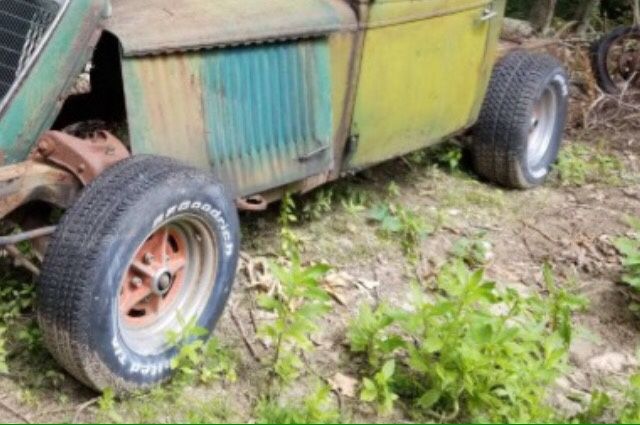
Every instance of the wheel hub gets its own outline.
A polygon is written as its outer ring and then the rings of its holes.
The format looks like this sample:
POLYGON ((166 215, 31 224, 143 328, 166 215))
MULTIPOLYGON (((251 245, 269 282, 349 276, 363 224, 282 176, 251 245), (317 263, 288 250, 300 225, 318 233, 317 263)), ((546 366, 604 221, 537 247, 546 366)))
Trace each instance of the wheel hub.
POLYGON ((119 304, 121 314, 126 324, 134 327, 147 326, 160 318, 175 300, 184 285, 185 277, 185 268, 187 264, 187 244, 184 236, 177 227, 165 226, 154 232, 142 245, 138 250, 128 268, 122 282, 119 304))
POLYGON ((170 291, 174 281, 174 277, 168 269, 161 269, 158 274, 153 280, 152 289, 154 293, 161 296, 165 295, 170 291))

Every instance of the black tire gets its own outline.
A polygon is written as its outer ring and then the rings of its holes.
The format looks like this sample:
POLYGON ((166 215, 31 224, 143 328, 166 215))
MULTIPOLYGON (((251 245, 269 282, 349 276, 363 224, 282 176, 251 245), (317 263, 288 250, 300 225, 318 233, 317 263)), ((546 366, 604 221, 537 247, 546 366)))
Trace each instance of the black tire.
MULTIPOLYGON (((185 265, 182 273, 191 279, 203 270, 214 270, 205 276, 212 276, 211 289, 193 292, 180 289, 180 293, 206 295, 200 311, 196 316, 197 325, 212 331, 225 306, 235 277, 239 248, 239 226, 236 208, 220 183, 207 173, 180 164, 172 160, 150 156, 138 156, 123 161, 105 172, 87 187, 73 207, 66 212, 50 244, 37 290, 38 319, 48 348, 61 365, 80 381, 97 390, 108 388, 121 392, 147 388, 167 380, 171 376, 170 361, 177 353, 177 349, 166 344, 152 352, 133 345, 125 332, 125 317, 119 305, 131 268, 130 262, 160 226, 181 226, 181 220, 191 220, 199 226, 195 234, 200 242, 190 246, 193 252, 201 252, 199 244, 217 250, 210 262, 203 260, 196 266, 185 265)), ((164 303, 168 294, 155 295, 164 303)), ((169 281, 177 281, 177 272, 169 281)), ((166 244, 162 244, 162 252, 166 253, 166 244)))
MULTIPOLYGON (((620 93, 621 89, 610 69, 608 61, 610 50, 617 42, 624 38, 632 36, 640 40, 640 28, 628 27, 620 27, 611 32, 606 34, 592 45, 591 52, 591 59, 593 71, 597 82, 599 86, 605 93, 612 94, 616 94, 620 93)), ((630 76, 619 76, 625 79, 630 76)))
POLYGON ((537 186, 544 182, 557 158, 563 135, 567 115, 569 87, 568 77, 562 65, 551 56, 524 52, 514 52, 506 57, 495 67, 479 119, 473 130, 472 157, 475 170, 482 178, 508 188, 525 189, 537 186), (533 156, 530 152, 532 145, 530 134, 537 130, 535 117, 542 101, 554 109, 545 116, 547 121, 553 119, 541 140, 545 141, 533 156))

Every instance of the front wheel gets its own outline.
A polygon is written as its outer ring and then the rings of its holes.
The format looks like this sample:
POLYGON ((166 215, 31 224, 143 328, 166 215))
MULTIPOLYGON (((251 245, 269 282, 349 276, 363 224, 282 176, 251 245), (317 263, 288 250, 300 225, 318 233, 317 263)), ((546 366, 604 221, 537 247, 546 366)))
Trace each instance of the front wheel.
POLYGON ((208 174, 160 157, 142 156, 126 160, 101 175, 86 189, 77 202, 64 216, 49 247, 37 292, 39 322, 44 334, 46 344, 56 359, 75 377, 94 389, 101 390, 108 387, 120 392, 146 388, 166 380, 171 376, 170 360, 177 354, 177 348, 167 343, 167 334, 180 331, 184 323, 192 321, 211 332, 225 307, 234 279, 239 249, 239 226, 235 207, 220 184, 208 174))
POLYGON ((566 72, 558 61, 550 56, 523 52, 516 52, 503 59, 495 68, 478 122, 473 131, 474 139, 471 148, 476 172, 486 179, 506 187, 522 189, 538 186, 544 182, 557 158, 562 140, 566 120, 568 105, 569 84, 566 72))

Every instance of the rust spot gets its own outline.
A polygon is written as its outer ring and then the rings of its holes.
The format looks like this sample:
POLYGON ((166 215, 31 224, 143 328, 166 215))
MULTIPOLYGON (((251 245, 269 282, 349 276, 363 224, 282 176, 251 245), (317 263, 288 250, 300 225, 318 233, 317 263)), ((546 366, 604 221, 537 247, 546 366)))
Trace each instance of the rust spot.
POLYGON ((108 168, 131 155, 121 141, 106 131, 97 131, 91 139, 81 139, 62 132, 54 131, 49 131, 42 136, 35 151, 30 155, 31 159, 41 162, 48 162, 60 166, 74 174, 85 186, 108 168))

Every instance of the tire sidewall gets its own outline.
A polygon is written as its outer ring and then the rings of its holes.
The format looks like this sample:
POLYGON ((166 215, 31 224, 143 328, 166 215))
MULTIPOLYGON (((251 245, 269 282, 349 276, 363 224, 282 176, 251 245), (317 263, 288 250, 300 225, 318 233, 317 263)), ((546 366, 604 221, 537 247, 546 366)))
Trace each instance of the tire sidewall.
POLYGON ((569 93, 569 82, 566 73, 562 67, 556 67, 538 84, 532 100, 527 107, 527 119, 523 125, 520 136, 524 142, 519 157, 521 179, 523 180, 524 186, 533 187, 540 185, 546 180, 558 156, 561 145, 567 118, 569 93), (556 109, 557 113, 552 134, 552 138, 545 154, 536 169, 531 169, 528 160, 528 149, 530 125, 530 119, 533 115, 536 101, 541 98, 544 92, 548 87, 555 91, 557 104, 556 109))
POLYGON ((155 355, 141 355, 127 345, 119 327, 119 293, 121 281, 130 261, 143 241, 166 220, 176 218, 182 215, 194 215, 205 221, 215 233, 218 253, 216 280, 209 300, 195 325, 212 331, 224 309, 235 277, 239 245, 239 227, 237 213, 219 185, 206 181, 186 183, 169 181, 149 193, 120 217, 109 237, 102 241, 102 258, 91 274, 95 283, 91 295, 94 301, 89 303, 93 310, 89 316, 90 325, 89 348, 111 372, 126 383, 132 383, 136 386, 149 386, 167 379, 171 376, 171 360, 177 353, 177 348, 173 347, 155 355))

